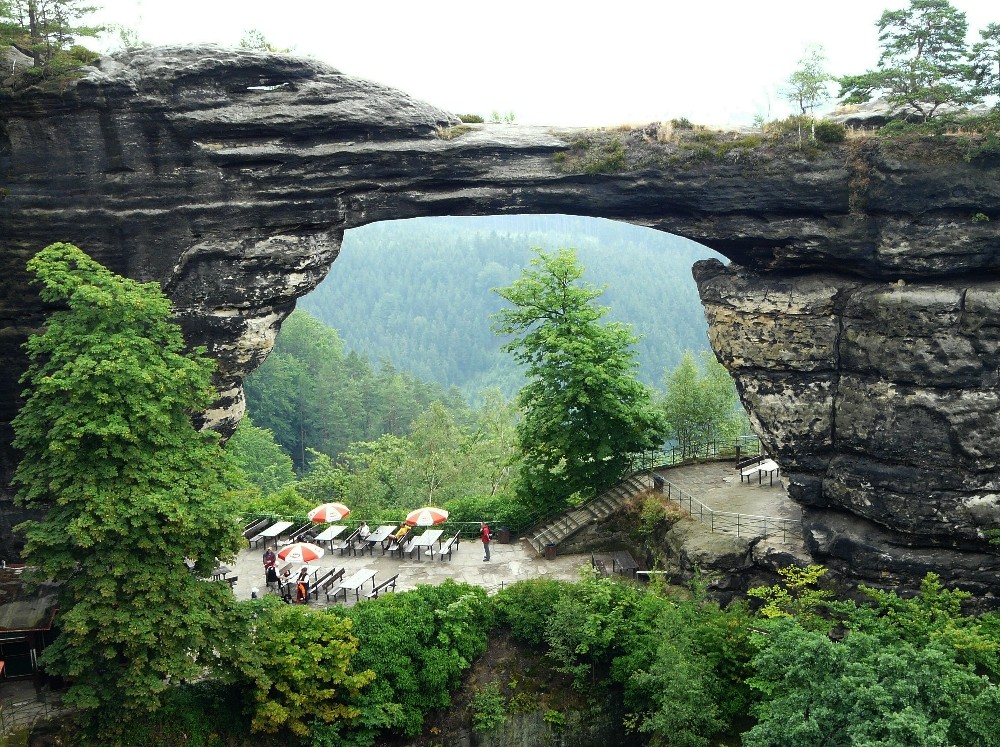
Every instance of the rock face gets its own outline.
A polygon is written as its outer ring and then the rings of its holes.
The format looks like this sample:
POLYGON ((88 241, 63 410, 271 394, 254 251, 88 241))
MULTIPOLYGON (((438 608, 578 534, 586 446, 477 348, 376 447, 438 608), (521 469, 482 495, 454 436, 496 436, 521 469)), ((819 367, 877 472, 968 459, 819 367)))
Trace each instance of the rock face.
MULTIPOLYGON (((336 257, 344 229, 382 220, 435 215, 566 213, 624 220, 692 238, 732 259, 732 266, 710 263, 695 268, 718 357, 734 374, 756 427, 793 480, 796 499, 805 504, 812 553, 864 579, 903 583, 933 569, 986 595, 1000 586, 1000 563, 982 533, 999 522, 997 389, 1000 351, 1000 170, 995 162, 962 159, 948 143, 896 147, 861 139, 806 155, 794 150, 719 151, 707 158, 661 141, 654 129, 601 136, 621 140, 629 157, 624 166, 575 170, 564 165, 584 133, 507 125, 459 126, 457 119, 394 90, 349 77, 319 63, 283 55, 189 47, 144 49, 101 61, 63 91, 0 95, 0 441, 10 443, 9 421, 17 410, 22 341, 42 322, 44 310, 29 286, 23 264, 36 250, 54 241, 71 241, 120 274, 162 283, 191 344, 204 344, 219 362, 219 403, 205 421, 226 432, 242 415, 242 378, 264 359, 295 300, 315 287, 336 257)), ((16 457, 4 447, 0 471, 8 478, 16 457)))

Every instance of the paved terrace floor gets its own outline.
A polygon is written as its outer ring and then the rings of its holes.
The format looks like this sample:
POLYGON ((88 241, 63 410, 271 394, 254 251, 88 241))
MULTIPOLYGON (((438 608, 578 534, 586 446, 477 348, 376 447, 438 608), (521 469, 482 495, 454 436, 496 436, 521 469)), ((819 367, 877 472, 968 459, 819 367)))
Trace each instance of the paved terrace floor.
MULTIPOLYGON (((374 555, 342 555, 336 549, 309 565, 320 570, 321 577, 327 569, 345 567, 345 578, 364 568, 374 570, 376 584, 398 574, 396 591, 413 589, 417 584, 438 584, 447 579, 485 587, 492 593, 519 580, 540 577, 564 580, 578 580, 581 567, 590 567, 590 554, 561 554, 551 561, 541 557, 524 541, 515 541, 510 544, 491 543, 491 562, 483 562, 483 548, 479 540, 464 540, 450 560, 422 555, 420 560, 383 555, 376 549, 374 555)), ((665 478, 715 510, 785 518, 800 518, 799 508, 788 499, 787 494, 777 477, 771 486, 766 475, 762 483, 741 481, 732 462, 712 462, 703 464, 672 468, 661 472, 665 478)), ((229 564, 238 578, 233 590, 238 599, 249 599, 253 587, 266 594, 261 548, 241 551, 235 564, 229 564)), ((310 600, 310 606, 327 606, 326 596, 321 590, 318 601, 310 600)), ((355 604, 355 594, 349 591, 347 604, 355 604)), ((370 592, 371 584, 366 584, 365 590, 370 592)), ((294 573, 302 566, 294 565, 294 573)))

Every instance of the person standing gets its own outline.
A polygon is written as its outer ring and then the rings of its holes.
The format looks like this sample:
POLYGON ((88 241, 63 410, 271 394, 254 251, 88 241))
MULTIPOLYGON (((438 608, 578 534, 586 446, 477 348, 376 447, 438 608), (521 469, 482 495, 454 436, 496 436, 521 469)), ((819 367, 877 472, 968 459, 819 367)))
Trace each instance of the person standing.
POLYGON ((484 562, 490 561, 490 551, 491 535, 490 530, 486 522, 481 522, 481 527, 480 534, 484 549, 484 562))

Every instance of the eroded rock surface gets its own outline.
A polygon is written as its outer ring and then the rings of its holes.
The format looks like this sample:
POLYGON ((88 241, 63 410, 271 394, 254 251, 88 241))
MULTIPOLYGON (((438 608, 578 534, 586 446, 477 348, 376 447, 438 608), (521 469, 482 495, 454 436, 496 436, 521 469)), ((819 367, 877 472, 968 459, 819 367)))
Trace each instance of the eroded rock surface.
MULTIPOLYGON (((61 92, 0 94, 0 439, 8 444, 24 362, 18 346, 43 319, 43 308, 28 285, 23 265, 36 250, 54 241, 72 241, 118 273, 163 285, 192 344, 204 344, 219 362, 220 402, 205 419, 225 432, 242 416, 242 378, 264 359, 295 300, 315 287, 336 257, 344 229, 382 220, 435 215, 566 213, 624 220, 693 238, 733 259, 733 267, 703 266, 697 272, 717 355, 734 373, 760 433, 794 478, 794 494, 806 507, 812 552, 864 578, 904 581, 931 567, 986 592, 999 586, 997 560, 982 532, 997 521, 997 395, 1000 259, 1000 171, 995 163, 964 160, 945 142, 890 149, 873 140, 853 141, 806 155, 786 148, 719 149, 709 159, 660 139, 656 128, 602 136, 622 139, 629 159, 615 170, 568 168, 581 132, 509 125, 460 127, 455 117, 386 87, 343 75, 329 66, 288 56, 204 47, 146 48, 104 60, 61 92)), ((0 470, 9 477, 15 456, 4 447, 0 470)), ((645 278, 652 300, 657 278, 645 278)))

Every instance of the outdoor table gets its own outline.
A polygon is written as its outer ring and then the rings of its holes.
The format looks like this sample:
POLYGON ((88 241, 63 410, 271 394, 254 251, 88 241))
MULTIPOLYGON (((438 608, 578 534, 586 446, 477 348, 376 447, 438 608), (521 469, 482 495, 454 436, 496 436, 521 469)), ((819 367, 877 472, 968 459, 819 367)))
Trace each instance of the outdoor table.
POLYGON ((224 579, 228 574, 232 572, 232 569, 226 566, 220 565, 213 570, 211 574, 212 580, 217 580, 224 579))
POLYGON ((332 551, 332 544, 334 540, 347 530, 347 525, 331 525, 315 537, 315 543, 318 544, 325 542, 329 543, 329 546, 332 551))
POLYGON ((347 589, 354 589, 356 596, 356 600, 360 600, 360 591, 367 582, 372 581, 374 586, 374 578, 376 574, 375 570, 368 568, 364 568, 357 571, 351 576, 343 581, 339 587, 345 591, 345 602, 347 589))
POLYGON ((390 538, 396 529, 396 525, 381 525, 365 539, 367 550, 368 548, 372 555, 376 544, 382 544, 382 554, 385 555, 385 541, 390 538))
POLYGON ((638 568, 638 564, 630 553, 626 551, 616 551, 612 553, 612 569, 624 576, 634 576, 638 568))
POLYGON ((275 548, 277 548, 277 537, 288 529, 293 526, 293 522, 285 521, 280 521, 269 527, 259 534, 260 537, 264 538, 264 544, 266 547, 268 540, 273 539, 275 540, 275 548))
POLYGON ((430 549, 434 544, 439 542, 440 538, 444 534, 444 530, 427 530, 421 535, 413 540, 411 544, 411 549, 417 550, 417 560, 420 561, 420 552, 422 548, 426 548, 430 549))

